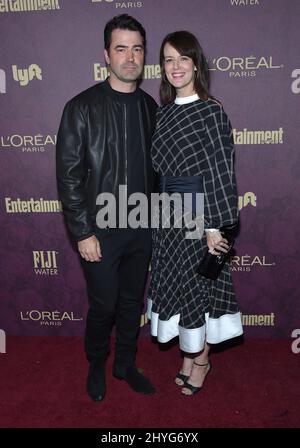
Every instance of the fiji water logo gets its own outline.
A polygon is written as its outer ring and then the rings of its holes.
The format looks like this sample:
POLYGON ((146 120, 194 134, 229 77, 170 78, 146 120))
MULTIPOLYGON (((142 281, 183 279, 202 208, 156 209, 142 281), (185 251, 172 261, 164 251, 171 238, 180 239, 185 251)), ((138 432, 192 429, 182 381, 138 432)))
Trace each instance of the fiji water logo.
POLYGON ((57 260, 58 252, 51 250, 46 251, 40 250, 32 250, 33 258, 33 263, 34 271, 36 275, 46 276, 53 275, 58 275, 58 269, 57 260))
POLYGON ((231 6, 259 6, 259 0, 230 0, 231 6))

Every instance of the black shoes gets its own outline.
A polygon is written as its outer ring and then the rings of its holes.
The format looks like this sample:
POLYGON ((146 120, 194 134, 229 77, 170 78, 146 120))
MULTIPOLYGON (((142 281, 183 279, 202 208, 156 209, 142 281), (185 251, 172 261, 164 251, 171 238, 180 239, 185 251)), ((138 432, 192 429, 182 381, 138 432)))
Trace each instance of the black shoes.
POLYGON ((184 386, 189 377, 189 375, 186 375, 182 373, 178 372, 175 377, 175 385, 176 384, 181 387, 184 386), (176 380, 180 380, 181 382, 182 383, 178 383, 176 380))
MULTIPOLYGON (((90 364, 86 387, 89 397, 94 401, 102 401, 104 398, 106 393, 105 372, 105 362, 92 362, 90 364)), ((113 371, 113 375, 117 378, 121 380, 125 380, 134 391, 139 393, 146 394, 155 394, 155 388, 147 378, 139 372, 139 371, 134 365, 125 369, 119 369, 114 367, 113 371)))
POLYGON ((203 384, 206 377, 210 371, 211 369, 211 363, 209 360, 208 362, 204 364, 200 364, 194 361, 193 365, 194 364, 201 367, 206 367, 206 372, 203 381, 202 385, 200 387, 194 386, 186 381, 183 386, 183 388, 188 389, 190 393, 187 394, 182 392, 184 396, 192 396, 199 392, 203 388, 203 384))
POLYGON ((105 362, 92 362, 90 364, 88 376, 87 381, 87 392, 90 398, 94 401, 101 401, 104 399, 106 391, 105 376, 105 362))
POLYGON ((118 371, 118 369, 114 367, 113 374, 115 377, 121 380, 125 380, 134 391, 139 393, 148 394, 155 394, 155 388, 147 378, 139 372, 139 370, 134 366, 132 366, 127 368, 125 372, 118 371))

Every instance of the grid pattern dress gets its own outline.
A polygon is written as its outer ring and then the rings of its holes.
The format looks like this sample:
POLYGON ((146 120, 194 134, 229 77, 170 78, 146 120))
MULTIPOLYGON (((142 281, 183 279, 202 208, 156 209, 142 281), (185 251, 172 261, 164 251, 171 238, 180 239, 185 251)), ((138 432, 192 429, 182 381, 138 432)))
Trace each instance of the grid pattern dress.
MULTIPOLYGON (((148 316, 151 321, 151 332, 161 342, 166 342, 178 335, 181 349, 187 352, 195 353, 203 349, 205 340, 210 343, 217 343, 242 334, 241 318, 235 297, 228 263, 226 263, 218 279, 213 281, 203 277, 196 272, 206 246, 205 234, 202 239, 185 239, 186 229, 170 227, 153 230, 153 250, 151 276, 148 294, 148 316)), ((205 228, 218 228, 236 223, 238 218, 236 181, 234 171, 234 149, 230 122, 221 105, 213 100, 203 101, 194 95, 183 104, 172 103, 159 109, 157 116, 157 127, 153 138, 152 153, 154 170, 161 176, 204 176, 204 220, 205 228)))

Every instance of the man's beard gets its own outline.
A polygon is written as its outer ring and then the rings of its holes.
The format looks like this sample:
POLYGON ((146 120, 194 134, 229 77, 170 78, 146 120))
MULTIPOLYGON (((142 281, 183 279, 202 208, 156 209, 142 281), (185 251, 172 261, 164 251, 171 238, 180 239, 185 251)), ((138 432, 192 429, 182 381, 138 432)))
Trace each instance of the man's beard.
POLYGON ((141 77, 142 71, 142 67, 139 66, 135 64, 131 64, 133 65, 127 65, 127 67, 132 67, 132 70, 126 70, 126 65, 120 67, 120 69, 117 73, 115 72, 114 72, 120 81, 126 82, 130 82, 135 81, 141 77))

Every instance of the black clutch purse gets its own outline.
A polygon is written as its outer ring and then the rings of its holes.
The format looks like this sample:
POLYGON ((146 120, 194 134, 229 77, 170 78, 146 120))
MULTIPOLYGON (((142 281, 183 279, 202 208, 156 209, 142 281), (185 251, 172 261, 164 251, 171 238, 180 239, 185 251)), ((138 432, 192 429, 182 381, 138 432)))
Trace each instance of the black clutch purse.
POLYGON ((216 280, 222 270, 225 263, 228 259, 230 255, 230 252, 233 247, 236 233, 236 226, 234 227, 224 227, 220 229, 222 235, 228 242, 230 248, 227 253, 220 253, 220 255, 215 255, 210 253, 207 247, 206 251, 204 256, 201 261, 197 271, 199 274, 209 279, 216 280))

